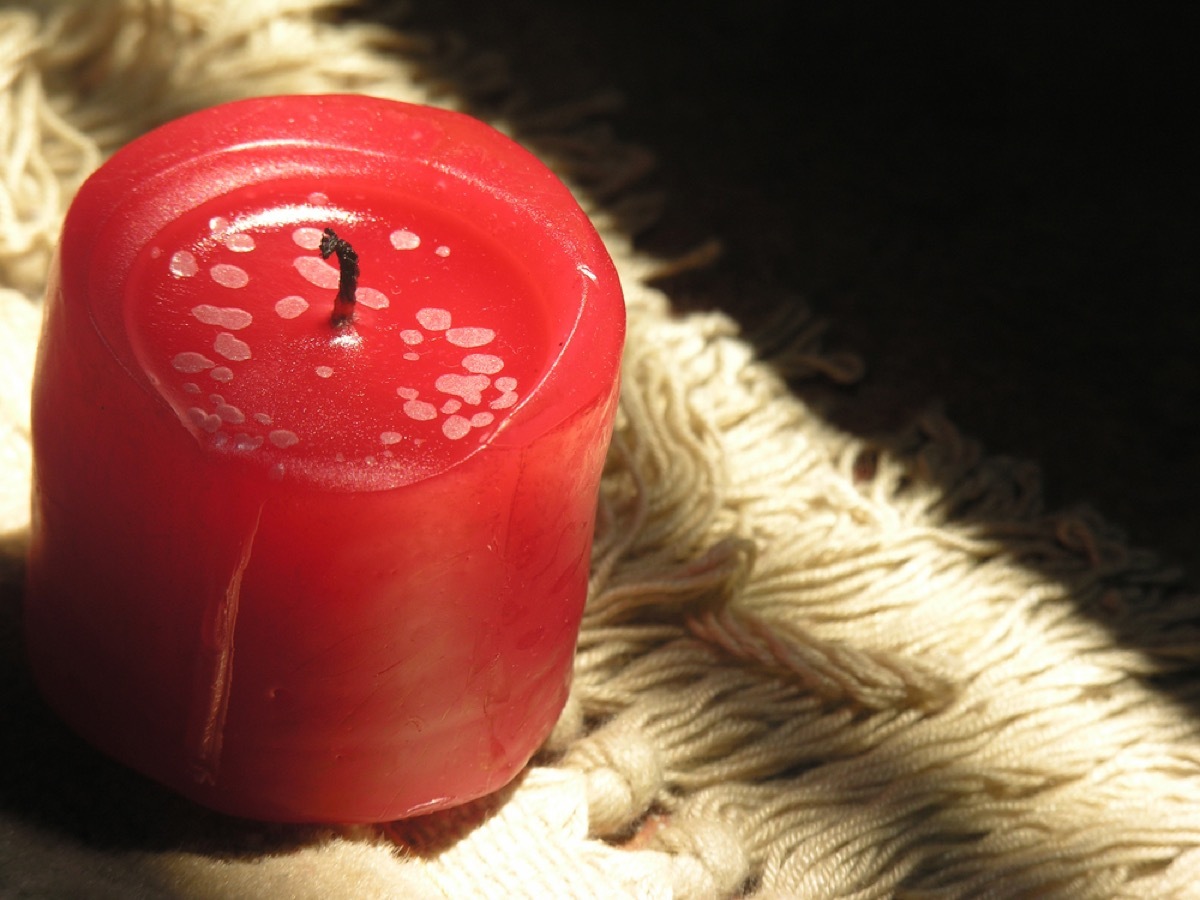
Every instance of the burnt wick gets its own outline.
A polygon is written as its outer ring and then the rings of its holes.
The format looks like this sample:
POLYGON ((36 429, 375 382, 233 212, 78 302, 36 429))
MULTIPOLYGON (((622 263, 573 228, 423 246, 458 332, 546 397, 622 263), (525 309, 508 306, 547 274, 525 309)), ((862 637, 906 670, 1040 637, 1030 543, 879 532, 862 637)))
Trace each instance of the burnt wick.
POLYGON ((337 329, 351 324, 354 316, 358 280, 360 271, 357 254, 349 243, 337 235, 333 229, 326 227, 319 246, 319 251, 323 260, 336 253, 339 265, 339 281, 338 288, 330 323, 337 329))

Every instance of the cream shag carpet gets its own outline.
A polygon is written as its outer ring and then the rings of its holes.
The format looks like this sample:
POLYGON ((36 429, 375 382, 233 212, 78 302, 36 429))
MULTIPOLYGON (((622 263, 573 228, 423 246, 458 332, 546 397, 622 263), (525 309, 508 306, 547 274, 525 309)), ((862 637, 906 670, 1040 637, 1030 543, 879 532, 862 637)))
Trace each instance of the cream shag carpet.
MULTIPOLYGON (((631 317, 620 418, 604 485, 591 591, 569 707, 552 739, 514 787, 465 809, 381 828, 289 828, 223 820, 176 800, 80 748, 37 704, 21 659, 18 610, 29 484, 28 391, 46 263, 71 194, 108 153, 149 127, 207 105, 253 94, 348 90, 450 106, 463 101, 440 90, 426 63, 448 46, 399 31, 335 21, 335 4, 311 0, 111 0, 92 3, 41 1, 0 5, 0 533, 4 534, 0 632, 0 895, 24 897, 798 897, 1200 897, 1200 746, 1196 684, 1185 673, 1200 657, 1194 598, 1182 594, 1150 558, 1129 550, 1092 516, 1043 513, 1029 468, 983 457, 945 422, 931 418, 877 446, 836 432, 794 396, 721 315, 676 317, 646 279, 673 262, 638 256, 621 224, 637 220, 643 199, 628 183, 640 154, 614 141, 592 107, 533 111, 514 99, 496 125, 530 143, 575 188, 602 231, 622 273, 631 317)), ((854 361, 824 355, 802 326, 787 376, 850 377, 854 361)), ((467 55, 458 60, 462 83, 490 74, 467 55)))

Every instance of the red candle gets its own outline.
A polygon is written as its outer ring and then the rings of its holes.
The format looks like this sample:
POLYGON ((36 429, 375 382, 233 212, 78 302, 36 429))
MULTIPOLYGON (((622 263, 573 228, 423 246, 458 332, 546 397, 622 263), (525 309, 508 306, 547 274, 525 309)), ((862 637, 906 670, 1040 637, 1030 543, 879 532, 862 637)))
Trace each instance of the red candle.
POLYGON ((69 212, 50 281, 33 401, 35 483, 25 627, 31 666, 48 703, 94 746, 205 805, 240 816, 289 821, 383 821, 449 806, 492 791, 511 779, 545 738, 565 699, 586 585, 598 483, 614 413, 625 315, 617 277, 595 231, 563 185, 529 153, 487 126, 460 114, 356 96, 258 98, 215 108, 170 123, 121 150, 84 185, 69 212))

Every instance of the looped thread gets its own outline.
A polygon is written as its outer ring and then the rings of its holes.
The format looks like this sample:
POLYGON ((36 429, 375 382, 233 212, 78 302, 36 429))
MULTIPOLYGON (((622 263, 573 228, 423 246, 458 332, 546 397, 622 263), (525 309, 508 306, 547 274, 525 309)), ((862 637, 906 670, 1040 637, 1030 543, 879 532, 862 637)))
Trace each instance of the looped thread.
POLYGON ((751 862, 742 837, 735 828, 718 820, 689 818, 670 821, 654 834, 649 844, 671 854, 671 879, 675 896, 683 898, 725 897, 735 895, 751 875, 751 862))
POLYGON ((717 645, 737 658, 755 662, 771 671, 790 676, 818 695, 830 700, 847 701, 877 709, 912 706, 931 711, 943 707, 955 696, 955 685, 950 679, 914 661, 878 651, 868 652, 843 644, 822 640, 784 622, 767 622, 745 613, 725 609, 718 612, 706 612, 688 620, 689 628, 697 637, 717 645))
POLYGON ((664 768, 660 753, 646 738, 641 730, 628 725, 626 720, 619 719, 611 722, 574 746, 564 758, 564 766, 581 771, 586 775, 590 834, 603 836, 612 835, 625 830, 649 810, 664 784, 664 768))

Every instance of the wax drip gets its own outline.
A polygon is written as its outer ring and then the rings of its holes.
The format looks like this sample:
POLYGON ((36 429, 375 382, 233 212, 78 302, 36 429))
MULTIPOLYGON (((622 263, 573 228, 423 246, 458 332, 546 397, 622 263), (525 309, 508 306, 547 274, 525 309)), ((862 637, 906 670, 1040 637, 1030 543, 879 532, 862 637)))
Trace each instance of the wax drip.
POLYGON ((332 228, 325 228, 319 247, 321 257, 326 260, 331 255, 336 254, 339 265, 339 283, 331 320, 333 327, 340 328, 350 325, 353 320, 359 271, 358 256, 349 243, 337 235, 332 228))

